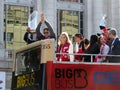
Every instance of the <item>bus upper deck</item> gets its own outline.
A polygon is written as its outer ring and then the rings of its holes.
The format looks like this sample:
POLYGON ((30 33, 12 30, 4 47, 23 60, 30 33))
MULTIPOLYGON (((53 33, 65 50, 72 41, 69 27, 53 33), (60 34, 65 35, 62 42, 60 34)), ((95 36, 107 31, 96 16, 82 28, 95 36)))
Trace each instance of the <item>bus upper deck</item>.
MULTIPOLYGON (((119 67, 120 69, 120 63, 108 63, 109 61, 108 59, 107 62, 99 63, 93 62, 93 57, 97 55, 96 54, 81 54, 81 56, 88 56, 90 55, 91 61, 92 62, 66 62, 56 61, 56 55, 59 54, 67 54, 65 53, 56 53, 55 55, 55 49, 54 40, 50 39, 52 40, 44 40, 33 43, 17 50, 16 51, 14 55, 14 62, 12 78, 12 90, 58 90, 56 89, 63 90, 63 89, 67 90, 71 89, 72 90, 76 90, 81 89, 86 90, 119 90, 120 88, 119 83, 120 85, 120 72, 119 67), (115 86, 117 86, 117 87, 113 87, 115 86)), ((112 58, 113 57, 120 57, 120 55, 107 55, 107 58, 108 57, 112 58)), ((102 56, 106 56, 106 55, 100 55, 102 56)), ((74 54, 69 54, 72 55, 74 54)), ((75 54, 78 55, 80 54, 75 54)))

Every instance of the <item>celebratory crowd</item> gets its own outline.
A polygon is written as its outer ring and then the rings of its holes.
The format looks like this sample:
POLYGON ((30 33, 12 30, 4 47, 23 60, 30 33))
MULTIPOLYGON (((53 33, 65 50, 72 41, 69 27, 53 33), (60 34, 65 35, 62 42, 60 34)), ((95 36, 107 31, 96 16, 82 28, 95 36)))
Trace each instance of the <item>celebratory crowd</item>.
POLYGON ((73 38, 75 43, 77 44, 73 45, 72 41, 70 40, 67 32, 62 32, 58 39, 56 40, 56 37, 54 32, 50 24, 46 21, 43 12, 41 15, 41 19, 36 29, 36 32, 31 32, 30 28, 27 29, 27 31, 24 36, 24 40, 29 44, 39 40, 50 39, 52 38, 53 39, 58 42, 58 44, 56 50, 56 60, 59 61, 69 61, 74 62, 72 61, 79 62, 91 62, 91 60, 94 62, 109 62, 116 63, 120 62, 120 57, 113 57, 120 54, 120 40, 118 36, 117 35, 117 30, 114 28, 106 28, 105 25, 100 25, 100 29, 104 32, 103 33, 99 33, 95 35, 91 35, 90 40, 86 38, 81 34, 79 33, 75 34, 73 38), (91 56, 89 54, 96 54, 91 58, 91 56), (34 36, 37 39, 33 39, 34 36), (113 56, 109 56, 110 55, 111 55, 113 56))
MULTIPOLYGON (((74 54, 76 55, 72 56, 74 55, 62 54, 58 54, 57 56, 57 60, 60 61, 71 61, 75 60, 73 61, 84 62, 91 62, 91 57, 90 55, 89 57, 89 54, 95 54, 92 59, 93 59, 92 61, 95 62, 104 62, 109 60, 109 62, 111 62, 115 63, 120 62, 120 57, 109 56, 109 55, 120 55, 120 40, 117 35, 117 32, 115 28, 109 28, 106 33, 99 34, 95 35, 91 35, 90 40, 86 39, 82 34, 75 34, 74 39, 74 40, 76 43, 75 49, 76 47, 74 54), (80 54, 82 55, 77 55, 80 54), (83 55, 86 54, 87 54, 87 55, 83 55), (108 57, 106 56, 107 55, 108 55, 108 57)), ((57 51, 59 53, 69 53, 69 54, 73 53, 73 46, 70 40, 69 39, 68 34, 65 32, 64 32, 60 35, 59 39, 57 51)))

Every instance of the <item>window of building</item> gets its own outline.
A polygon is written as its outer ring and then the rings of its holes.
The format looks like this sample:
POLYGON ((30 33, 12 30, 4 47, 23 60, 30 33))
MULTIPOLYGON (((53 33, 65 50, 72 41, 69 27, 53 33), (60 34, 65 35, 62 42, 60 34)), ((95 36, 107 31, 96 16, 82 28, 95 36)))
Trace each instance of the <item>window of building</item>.
POLYGON ((79 15, 80 15, 79 19, 80 18, 79 20, 80 24, 79 22, 80 26, 80 31, 83 35, 84 24, 83 26, 84 20, 83 22, 84 18, 83 20, 84 15, 83 17, 84 13, 82 12, 81 11, 79 15))
POLYGON ((57 20, 58 24, 58 35, 62 32, 67 32, 69 35, 72 40, 72 38, 76 33, 82 33, 83 35, 83 28, 84 30, 83 23, 83 12, 76 11, 62 10, 58 10, 58 20, 57 18, 58 22, 57 20))
POLYGON ((83 3, 83 0, 57 0, 60 1, 71 2, 78 2, 76 3, 80 2, 78 3, 83 3))
POLYGON ((80 0, 80 3, 83 3, 83 0, 80 0))
POLYGON ((33 9, 27 6, 22 6, 6 5, 5 3, 4 8, 4 30, 5 34, 4 35, 5 45, 7 49, 11 49, 15 48, 16 49, 21 47, 22 46, 26 45, 26 44, 23 39, 24 35, 26 31, 26 29, 28 26, 28 18, 30 11, 33 12, 30 10, 34 10, 33 9))
POLYGON ((7 35, 6 34, 4 31, 4 40, 6 40, 8 43, 13 44, 13 39, 14 37, 13 32, 8 32, 7 35), (7 36, 7 38, 5 38, 5 36, 7 36))

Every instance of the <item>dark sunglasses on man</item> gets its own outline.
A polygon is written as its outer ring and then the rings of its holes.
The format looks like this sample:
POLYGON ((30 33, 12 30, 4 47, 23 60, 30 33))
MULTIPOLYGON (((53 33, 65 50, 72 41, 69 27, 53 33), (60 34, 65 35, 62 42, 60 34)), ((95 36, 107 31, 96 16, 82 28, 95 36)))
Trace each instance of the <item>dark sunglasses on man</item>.
POLYGON ((50 32, 44 32, 44 34, 48 34, 50 32))

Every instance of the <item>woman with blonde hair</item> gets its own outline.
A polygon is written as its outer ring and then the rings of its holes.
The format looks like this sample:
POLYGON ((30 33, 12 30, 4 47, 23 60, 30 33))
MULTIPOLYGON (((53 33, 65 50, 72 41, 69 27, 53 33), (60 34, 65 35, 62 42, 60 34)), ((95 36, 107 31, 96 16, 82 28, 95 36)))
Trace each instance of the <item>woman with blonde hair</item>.
POLYGON ((73 46, 70 40, 67 32, 62 32, 62 33, 59 38, 58 42, 57 53, 59 53, 61 54, 57 54, 57 61, 73 61, 73 55, 69 55, 69 54, 73 54, 73 46), (62 53, 63 53, 63 54, 62 55, 62 53))

